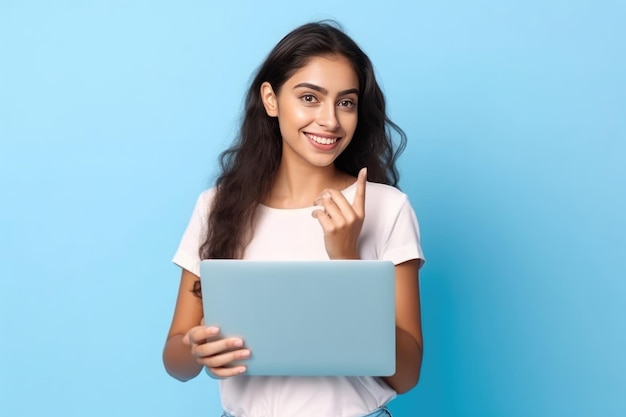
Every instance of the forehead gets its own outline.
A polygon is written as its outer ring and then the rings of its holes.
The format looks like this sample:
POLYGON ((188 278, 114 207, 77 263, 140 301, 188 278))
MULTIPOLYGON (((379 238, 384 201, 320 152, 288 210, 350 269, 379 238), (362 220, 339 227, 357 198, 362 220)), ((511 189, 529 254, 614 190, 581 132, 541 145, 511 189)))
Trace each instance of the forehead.
POLYGON ((327 56, 317 56, 310 59, 305 66, 297 70, 285 83, 286 86, 293 86, 302 83, 310 83, 324 88, 330 92, 351 89, 358 89, 359 83, 358 77, 351 63, 344 56, 331 55, 327 56))

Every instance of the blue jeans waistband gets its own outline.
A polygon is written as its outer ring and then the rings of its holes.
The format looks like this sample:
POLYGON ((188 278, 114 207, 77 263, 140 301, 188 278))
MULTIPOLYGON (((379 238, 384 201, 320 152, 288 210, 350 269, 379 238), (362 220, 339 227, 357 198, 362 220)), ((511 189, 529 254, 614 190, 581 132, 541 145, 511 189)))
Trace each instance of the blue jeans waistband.
MULTIPOLYGON (((383 406, 364 416, 362 417, 392 417, 392 415, 389 410, 385 407, 383 406)), ((224 412, 221 417, 236 417, 226 412, 224 412)))

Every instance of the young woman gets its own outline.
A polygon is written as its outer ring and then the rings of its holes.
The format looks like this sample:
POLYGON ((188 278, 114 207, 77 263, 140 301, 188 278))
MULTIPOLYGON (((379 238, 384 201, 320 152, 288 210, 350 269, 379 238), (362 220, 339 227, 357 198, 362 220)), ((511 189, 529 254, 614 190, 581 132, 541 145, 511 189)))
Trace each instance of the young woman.
POLYGON ((174 259, 183 271, 173 320, 164 350, 164 364, 169 374, 182 381, 194 378, 204 367, 220 380, 222 404, 226 417, 353 417, 390 415, 384 405, 398 394, 410 390, 418 381, 422 356, 422 343, 417 272, 423 261, 417 221, 406 195, 396 189, 398 178, 395 162, 406 141, 405 135, 386 115, 384 97, 375 79, 371 62, 351 38, 330 23, 311 23, 295 29, 278 43, 258 70, 247 94, 244 117, 237 142, 220 156, 222 172, 213 188, 201 194, 174 259), (213 258, 305 260, 326 259, 387 259, 396 264, 396 373, 389 377, 269 377, 247 376, 245 366, 230 364, 251 356, 244 339, 221 336, 219 328, 204 326, 199 277, 199 260, 213 258), (400 145, 394 148, 390 130, 399 133, 400 145))

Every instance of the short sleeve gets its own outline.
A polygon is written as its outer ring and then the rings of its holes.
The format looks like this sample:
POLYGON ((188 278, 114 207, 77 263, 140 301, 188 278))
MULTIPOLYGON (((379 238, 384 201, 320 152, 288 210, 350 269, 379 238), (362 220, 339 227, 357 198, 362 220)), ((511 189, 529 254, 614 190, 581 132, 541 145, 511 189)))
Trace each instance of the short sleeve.
POLYGON ((382 252, 382 259, 390 260, 396 265, 411 260, 415 259, 419 260, 419 268, 423 265, 425 261, 420 242, 420 233, 418 221, 415 213, 406 195, 405 196, 390 224, 390 227, 387 232, 387 239, 382 252))
POLYGON ((200 276, 200 260, 199 250, 206 236, 206 228, 208 217, 209 206, 215 192, 211 189, 204 192, 199 196, 196 203, 189 222, 183 235, 178 248, 172 260, 173 263, 191 272, 197 276, 200 276))

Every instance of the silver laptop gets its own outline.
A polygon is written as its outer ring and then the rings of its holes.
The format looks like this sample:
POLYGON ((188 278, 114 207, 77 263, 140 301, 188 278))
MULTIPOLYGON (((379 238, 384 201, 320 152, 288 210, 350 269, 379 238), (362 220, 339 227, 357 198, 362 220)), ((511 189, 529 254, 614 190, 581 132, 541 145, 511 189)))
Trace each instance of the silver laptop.
POLYGON ((247 375, 320 376, 388 376, 395 373, 395 292, 394 265, 389 261, 354 260, 298 261, 205 260, 200 263, 205 324, 219 326, 224 337, 240 336, 253 355, 243 362, 247 367, 247 375))

